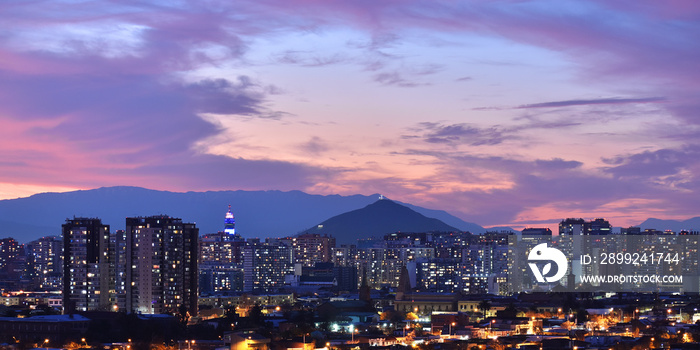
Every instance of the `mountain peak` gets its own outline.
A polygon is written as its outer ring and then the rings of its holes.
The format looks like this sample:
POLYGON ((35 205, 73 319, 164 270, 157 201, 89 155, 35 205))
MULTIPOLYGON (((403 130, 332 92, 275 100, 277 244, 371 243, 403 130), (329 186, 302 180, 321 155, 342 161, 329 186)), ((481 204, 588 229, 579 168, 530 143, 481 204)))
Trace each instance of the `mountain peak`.
POLYGON ((333 217, 303 232, 327 234, 334 236, 337 244, 355 244, 357 239, 364 239, 401 231, 409 232, 454 231, 459 230, 437 219, 429 218, 403 205, 387 199, 380 199, 360 209, 353 210, 333 217))

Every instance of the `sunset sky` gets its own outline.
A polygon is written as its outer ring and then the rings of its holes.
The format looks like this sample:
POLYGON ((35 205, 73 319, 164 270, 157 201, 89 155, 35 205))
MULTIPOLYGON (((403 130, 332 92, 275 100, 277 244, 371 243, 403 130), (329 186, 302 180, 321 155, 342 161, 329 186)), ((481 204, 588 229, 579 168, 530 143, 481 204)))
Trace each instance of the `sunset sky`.
POLYGON ((60 1, 1 1, 0 7, 0 200, 39 193, 124 185, 174 191, 296 189, 315 194, 384 194, 388 198, 449 212, 465 220, 487 226, 550 226, 567 217, 607 217, 615 227, 639 224, 648 217, 683 220, 700 214, 700 1, 389 1, 267 0, 245 1, 60 1))

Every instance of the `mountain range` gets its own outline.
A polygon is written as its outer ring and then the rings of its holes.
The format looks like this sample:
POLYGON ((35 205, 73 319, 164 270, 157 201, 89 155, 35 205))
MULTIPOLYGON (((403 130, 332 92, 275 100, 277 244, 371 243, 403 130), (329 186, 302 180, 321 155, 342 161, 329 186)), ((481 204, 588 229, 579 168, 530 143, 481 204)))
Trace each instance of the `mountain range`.
POLYGON ((665 230, 671 230, 677 232, 684 230, 692 231, 696 231, 700 230, 700 217, 696 217, 682 221, 674 220, 666 220, 654 218, 650 218, 638 225, 642 230, 648 229, 665 230))
MULTIPOLYGON (((164 214, 180 218, 185 222, 194 222, 203 234, 223 230, 224 216, 230 203, 236 219, 236 230, 244 237, 281 237, 297 234, 330 218, 371 204, 377 201, 379 194, 367 196, 313 195, 298 191, 243 191, 173 192, 152 190, 138 187, 117 186, 60 193, 43 193, 24 198, 0 200, 0 237, 12 237, 23 244, 43 236, 61 235, 61 226, 68 217, 98 217, 113 230, 124 228, 126 217, 164 214)), ((427 217, 441 220, 446 226, 475 233, 486 232, 483 227, 462 220, 444 211, 434 210, 397 202, 427 217)))
MULTIPOLYGON (((113 230, 124 228, 126 217, 164 214, 180 218, 184 221, 197 223, 201 234, 217 232, 223 229, 223 219, 229 203, 236 218, 236 229, 244 238, 259 237, 282 237, 304 232, 319 232, 333 234, 341 244, 347 237, 366 238, 366 235, 378 235, 399 231, 451 231, 455 229, 475 233, 482 233, 487 230, 476 224, 467 222, 444 211, 425 208, 395 201, 377 201, 379 194, 342 196, 338 195, 313 195, 298 191, 242 191, 173 192, 152 190, 138 187, 117 186, 60 193, 43 193, 24 198, 0 200, 0 238, 11 236, 23 244, 43 236, 61 235, 61 225, 70 217, 98 217, 113 230), (406 208, 393 207, 390 215, 383 211, 390 202, 406 208), (317 229, 319 224, 323 225, 324 230, 317 229), (409 208, 416 213, 408 212, 409 208)), ((674 230, 700 230, 700 216, 682 221, 650 218, 639 225, 642 229, 674 230)), ((503 227, 494 230, 510 229, 503 227)))

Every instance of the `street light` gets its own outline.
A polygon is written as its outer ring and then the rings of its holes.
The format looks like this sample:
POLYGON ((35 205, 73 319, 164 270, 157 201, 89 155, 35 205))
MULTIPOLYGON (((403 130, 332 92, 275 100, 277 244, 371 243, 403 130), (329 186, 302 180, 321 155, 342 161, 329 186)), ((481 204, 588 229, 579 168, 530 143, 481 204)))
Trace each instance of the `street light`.
POLYGON ((46 349, 47 350, 48 350, 48 346, 49 340, 50 339, 46 338, 43 343, 43 344, 46 349))
POLYGON ((456 324, 457 323, 453 322, 450 325, 449 329, 449 333, 450 337, 452 333, 452 326, 453 328, 456 324))

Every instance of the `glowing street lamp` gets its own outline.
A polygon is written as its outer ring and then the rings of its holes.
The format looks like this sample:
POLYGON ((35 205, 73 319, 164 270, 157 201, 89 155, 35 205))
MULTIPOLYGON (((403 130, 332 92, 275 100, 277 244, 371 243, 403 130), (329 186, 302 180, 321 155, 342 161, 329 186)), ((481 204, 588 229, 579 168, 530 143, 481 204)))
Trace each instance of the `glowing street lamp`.
POLYGON ((46 349, 47 350, 48 350, 48 346, 49 340, 48 338, 44 340, 43 344, 46 349))
POLYGON ((453 322, 450 325, 449 330, 449 334, 451 337, 452 333, 452 326, 453 328, 456 324, 457 323, 453 322))

